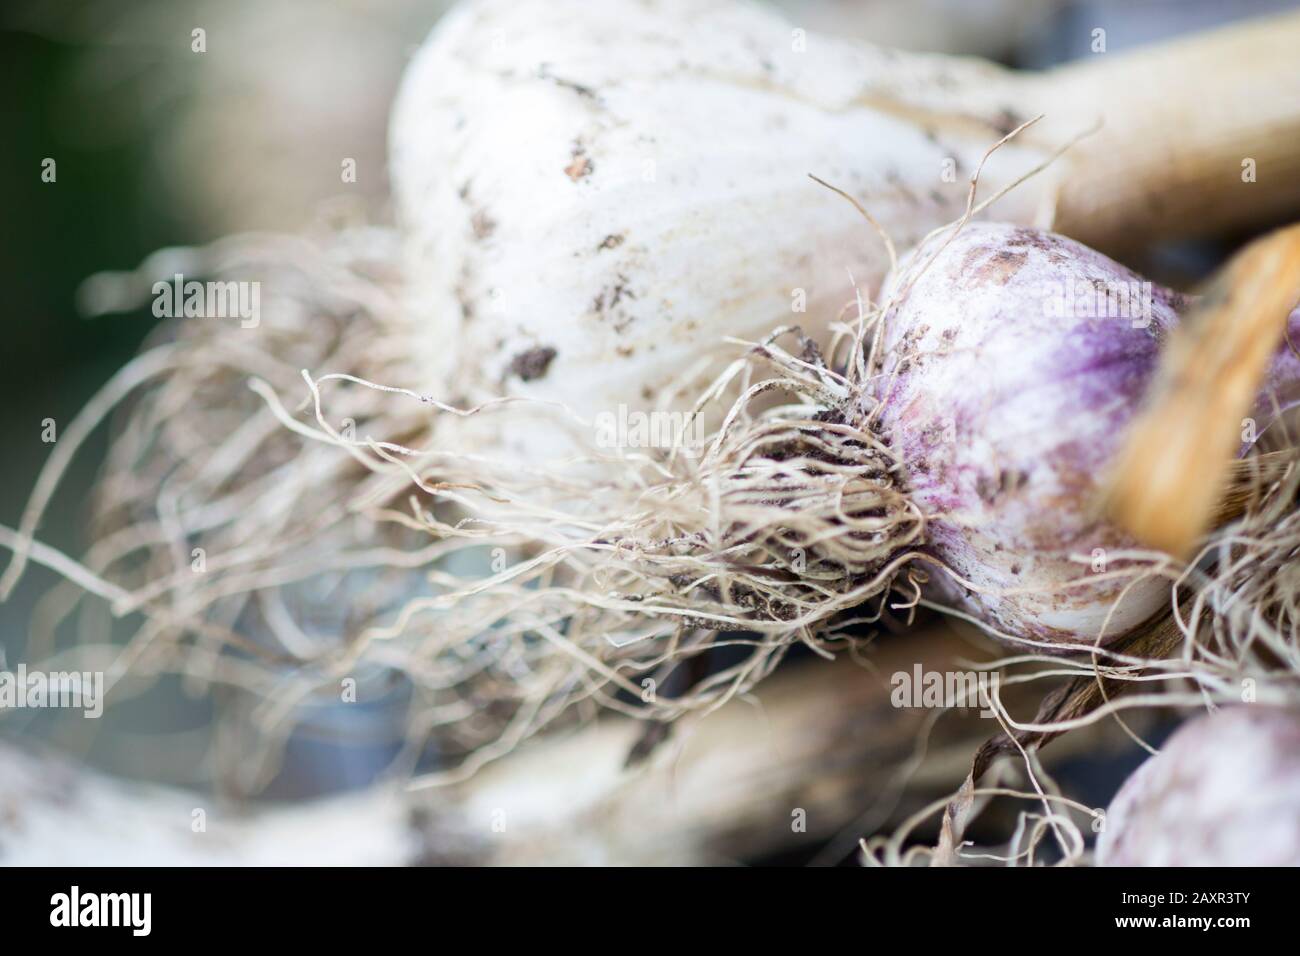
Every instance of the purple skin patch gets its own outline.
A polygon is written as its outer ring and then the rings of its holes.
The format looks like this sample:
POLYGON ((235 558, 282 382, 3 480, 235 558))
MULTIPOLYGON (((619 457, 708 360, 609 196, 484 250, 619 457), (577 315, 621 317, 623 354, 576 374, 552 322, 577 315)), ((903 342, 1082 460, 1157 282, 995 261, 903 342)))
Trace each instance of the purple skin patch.
MULTIPOLYGON (((881 431, 901 458, 908 492, 928 517, 928 550, 972 586, 965 589, 940 572, 942 599, 968 610, 1007 636, 1056 643, 1108 642, 1135 628, 1169 601, 1170 586, 1166 580, 1126 575, 1122 552, 1139 546, 1094 513, 1100 486, 1157 367, 1161 343, 1191 299, 1152 283, 1074 240, 1039 230, 1001 224, 971 223, 949 242, 886 317, 886 359, 876 392, 883 397, 881 431)), ((1292 402, 1300 373, 1300 356, 1283 349, 1265 387, 1292 402)), ((1300 346, 1300 314, 1292 315, 1292 340, 1300 346)), ((940 247, 941 237, 916 256, 922 263, 940 247)))

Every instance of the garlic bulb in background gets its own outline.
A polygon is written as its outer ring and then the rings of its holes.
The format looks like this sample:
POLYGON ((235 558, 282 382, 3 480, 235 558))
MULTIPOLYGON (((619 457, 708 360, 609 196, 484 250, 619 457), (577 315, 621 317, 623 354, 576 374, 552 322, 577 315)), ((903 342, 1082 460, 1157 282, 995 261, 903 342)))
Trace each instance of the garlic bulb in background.
POLYGON ((1251 703, 1196 717, 1183 726, 1124 783, 1106 812, 1105 827, 1098 838, 1097 861, 1105 866, 1300 866, 1300 712, 1251 703))
MULTIPOLYGON (((900 53, 806 33, 765 9, 729 0, 603 3, 476 0, 450 11, 411 64, 394 110, 391 137, 392 175, 412 283, 413 347, 420 350, 436 393, 476 399, 507 393, 558 401, 585 412, 647 405, 729 336, 754 337, 794 320, 822 331, 854 296, 851 276, 871 289, 889 265, 881 243, 842 198, 808 180, 810 171, 864 199, 897 243, 909 244, 964 209, 970 173, 984 151, 1006 131, 1005 70, 972 61, 900 53)), ((1044 152, 1010 144, 992 158, 983 181, 990 192, 1043 160, 1044 152)), ((1025 192, 1009 196, 998 212, 1009 219, 1031 219, 1034 204, 1025 192)))

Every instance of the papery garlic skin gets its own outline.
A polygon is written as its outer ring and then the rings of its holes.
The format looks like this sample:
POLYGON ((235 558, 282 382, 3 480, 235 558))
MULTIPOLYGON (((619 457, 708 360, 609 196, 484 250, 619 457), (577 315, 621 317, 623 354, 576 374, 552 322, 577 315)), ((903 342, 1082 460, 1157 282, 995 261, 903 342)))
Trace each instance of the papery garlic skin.
POLYGON ((1150 758, 1127 779, 1108 808, 1097 846, 1097 863, 1108 866, 1300 866, 1300 711, 1249 703, 1201 716, 1185 724, 1150 758))
MULTIPOLYGON (((855 296, 849 273, 870 290, 889 266, 881 241, 844 200, 807 179, 811 172, 861 198, 900 246, 960 214, 978 158, 1008 129, 1012 78, 1002 69, 975 61, 907 54, 805 33, 765 8, 731 0, 608 0, 473 0, 450 12, 417 54, 406 76, 391 125, 391 168, 412 283, 413 347, 424 350, 431 391, 470 401, 505 393, 563 402, 581 413, 652 407, 662 389, 708 357, 723 354, 725 335, 752 338, 792 321, 821 332, 855 296)), ((1012 143, 994 155, 981 182, 988 193, 1035 166, 1045 153, 1012 143)), ((1030 192, 1017 190, 998 207, 1000 217, 1027 222, 1036 211, 1030 192)), ((529 443, 525 428, 505 441, 529 443)))
MULTIPOLYGON (((928 550, 974 587, 960 601, 991 626, 1011 636, 1051 642, 1090 642, 1115 638, 1143 622, 1169 600, 1169 583, 1162 578, 1113 577, 1123 566, 1119 553, 1138 546, 1095 512, 1101 483, 1155 370, 1162 339, 1176 324, 1185 297, 1155 285, 1080 243, 1050 233, 1003 224, 974 224, 964 227, 919 277, 888 315, 880 426, 902 459, 907 492, 927 515, 928 550), (1089 298, 1089 291, 1131 289, 1137 304, 1128 315, 1095 315, 1122 310, 1089 298)), ((938 240, 916 257, 923 260, 940 247, 938 240)))

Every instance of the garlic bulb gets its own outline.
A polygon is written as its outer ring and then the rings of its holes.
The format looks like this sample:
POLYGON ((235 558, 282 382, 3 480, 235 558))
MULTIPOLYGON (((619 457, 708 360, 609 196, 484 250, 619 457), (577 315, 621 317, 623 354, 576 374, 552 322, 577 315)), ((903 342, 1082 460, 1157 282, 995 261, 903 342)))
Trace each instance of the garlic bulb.
POLYGON ((910 495, 930 518, 926 530, 932 551, 975 588, 965 598, 983 620, 1010 634, 1050 641, 1095 639, 1114 608, 1105 636, 1114 637, 1139 624, 1167 600, 1168 584, 1157 578, 1137 584, 1117 606, 1115 601, 1131 579, 1104 577, 1113 555, 1136 546, 1093 512, 1099 484, 1154 371, 1162 335, 1175 325, 1182 296, 1152 285, 1111 260, 1062 236, 1001 224, 971 224, 938 254, 888 317, 881 426, 903 459, 910 495), (1131 291, 1130 315, 1108 317, 1107 289, 1131 291), (1063 583, 1094 577, 1100 580, 1065 589, 1063 583), (1070 560, 1082 554, 1090 563, 1070 560))
MULTIPOLYGON (((1150 282, 1078 242, 1046 232, 1004 224, 974 224, 965 227, 945 247, 936 239, 892 278, 899 299, 886 317, 885 362, 879 380, 878 426, 901 459, 906 493, 927 518, 928 549, 969 585, 953 597, 987 623, 1009 635, 1049 642, 1110 640, 1132 629, 1170 602, 1170 583, 1162 577, 1137 578, 1125 569, 1124 553, 1138 546, 1096 512, 1101 484, 1150 383, 1164 335, 1175 326, 1189 298, 1150 282)), ((1261 425, 1299 396, 1300 362, 1282 345, 1257 405, 1261 425)), ((1300 332, 1299 310, 1290 318, 1293 335, 1300 332)))
MULTIPOLYGON (((473 400, 508 393, 558 401, 585 412, 652 405, 655 397, 731 335, 753 338, 790 321, 821 331, 854 296, 852 281, 877 283, 889 265, 880 240, 843 199, 808 179, 810 172, 862 198, 897 243, 906 244, 961 213, 978 158, 1008 129, 1005 70, 975 61, 903 54, 804 32, 758 6, 727 0, 616 0, 594 4, 571 0, 474 0, 449 13, 408 69, 392 121, 392 174, 415 293, 412 311, 420 324, 412 337, 438 394, 473 400)), ((981 180, 989 193, 1032 168, 1046 154, 1013 143, 995 153, 981 180)), ((1001 217, 1027 222, 1034 212, 1030 194, 1012 193, 998 209, 1001 217)), ((516 429, 506 440, 527 441, 529 429, 516 429)))
POLYGON ((1300 866, 1300 712, 1282 708, 1251 704, 1231 707, 1187 722, 1166 742, 1159 754, 1149 759, 1128 778, 1108 808, 1097 846, 1097 862, 1109 866, 1300 866))

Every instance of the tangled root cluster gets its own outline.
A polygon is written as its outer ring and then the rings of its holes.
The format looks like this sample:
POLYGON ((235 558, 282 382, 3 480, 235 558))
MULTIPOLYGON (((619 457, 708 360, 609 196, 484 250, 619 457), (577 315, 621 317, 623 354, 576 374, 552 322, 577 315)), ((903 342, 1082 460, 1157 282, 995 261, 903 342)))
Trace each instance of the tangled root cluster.
MULTIPOLYGON (((338 699, 340 681, 353 680, 371 698, 400 681, 409 692, 401 764, 414 769, 432 749, 438 781, 463 778, 547 725, 587 720, 605 708, 657 723, 708 711, 755 686, 797 642, 825 655, 850 645, 849 628, 909 612, 923 600, 925 518, 907 498, 895 454, 872 429, 882 309, 858 303, 856 321, 838 323, 826 357, 796 329, 780 329, 760 343, 735 343, 740 357, 708 388, 684 381, 675 402, 695 421, 717 422, 702 441, 634 451, 592 447, 563 463, 498 461, 489 447, 463 447, 454 439, 456 422, 499 417, 507 428, 522 411, 519 399, 460 409, 400 385, 421 381, 411 356, 395 234, 357 227, 324 238, 244 237, 140 269, 141 282, 175 271, 263 283, 263 322, 251 330, 213 319, 179 320, 105 388, 64 436, 35 492, 0 588, 11 587, 29 558, 53 566, 69 579, 46 598, 38 618, 51 636, 94 593, 137 628, 124 646, 113 646, 109 678, 180 672, 192 685, 233 687, 253 702, 265 749, 251 784, 267 778, 303 704, 338 699), (96 423, 124 400, 96 502, 93 545, 80 565, 33 542, 31 535, 68 458, 96 423)), ((1197 558, 1183 565, 1153 554, 1148 569, 1171 579, 1171 613, 1148 638, 1070 658, 1025 655, 995 663, 1007 682, 1066 679, 1110 689, 1095 706, 1025 727, 1004 714, 1004 729, 1047 736, 1133 708, 1237 700, 1247 679, 1262 699, 1300 698, 1296 499, 1300 475, 1291 441, 1241 466, 1226 515, 1197 558), (1119 702, 1112 690, 1127 682, 1142 685, 1119 702)), ((565 409, 524 405, 572 434, 592 435, 590 426, 565 409)))
MULTIPOLYGON (((137 358, 118 373, 63 432, 30 500, 1 589, 12 588, 28 558, 52 566, 68 579, 45 596, 35 616, 31 657, 38 660, 71 632, 84 655, 101 667, 119 699, 154 676, 180 673, 195 692, 211 686, 247 691, 259 724, 277 746, 291 729, 281 718, 328 680, 336 702, 339 688, 329 665, 345 653, 355 627, 399 604, 435 552, 413 547, 413 537, 375 523, 368 509, 393 494, 392 476, 370 474, 353 457, 288 430, 256 392, 301 394, 303 367, 342 367, 359 373, 404 375, 408 353, 400 347, 396 234, 357 226, 317 237, 256 235, 228 238, 204 249, 160 251, 132 274, 102 276, 87 284, 89 309, 146 303, 158 275, 260 282, 262 319, 254 325, 233 317, 165 320, 137 358), (79 565, 30 539, 76 447, 116 408, 109 452, 92 504, 91 545, 79 565), (119 622, 116 644, 107 643, 102 603, 86 596, 102 596, 119 622)), ((363 431, 379 421, 387 434, 420 435, 427 427, 426 416, 403 407, 391 408, 384 395, 359 389, 341 397, 336 412, 363 431)), ((388 681, 383 667, 369 666, 350 675, 372 687, 388 681)))
MULTIPOLYGON (((842 615, 876 598, 876 608, 851 622, 879 620, 892 585, 910 561, 908 546, 922 538, 924 520, 897 489, 893 457, 874 435, 848 423, 862 419, 863 389, 829 367, 797 330, 781 330, 749 351, 709 388, 691 416, 705 415, 711 402, 730 408, 702 446, 572 459, 554 466, 493 461, 489 454, 454 451, 435 425, 424 450, 371 439, 345 439, 328 423, 322 386, 387 390, 351 376, 307 380, 316 414, 314 438, 346 447, 377 473, 398 472, 417 489, 406 512, 381 508, 373 517, 426 533, 442 550, 420 588, 393 617, 363 627, 349 649, 354 659, 374 649, 403 647, 403 669, 437 698, 429 713, 448 713, 470 770, 565 713, 578 719, 603 707, 657 722, 714 708, 767 676, 795 640, 824 653, 844 641, 832 625, 848 625, 842 615), (793 395, 797 403, 755 410, 760 395, 793 395), (804 355, 798 359, 775 344, 786 334, 797 336, 804 355), (681 666, 710 652, 705 669, 681 666), (501 724, 482 720, 483 714, 501 714, 501 724)), ((402 390, 398 398, 424 408, 430 417, 511 414, 512 402, 460 411, 402 390)), ((861 335, 852 338, 854 354, 862 356, 861 335)), ((908 577, 914 601, 920 581, 908 577)))
MULTIPOLYGON (((255 329, 219 319, 178 319, 86 409, 65 452, 124 399, 94 509, 94 546, 43 604, 43 630, 52 635, 92 592, 110 598, 113 613, 139 625, 113 659, 110 675, 179 672, 199 687, 211 683, 248 690, 271 751, 287 737, 298 704, 338 696, 339 681, 350 678, 373 689, 404 679, 412 690, 405 758, 412 766, 432 742, 444 773, 463 776, 558 718, 581 720, 606 707, 656 722, 714 708, 768 675, 794 641, 825 653, 846 642, 839 628, 888 615, 891 588, 899 579, 906 609, 919 597, 920 572, 909 570, 909 548, 923 537, 924 519, 897 489, 897 463, 866 422, 869 314, 839 331, 839 372, 795 329, 780 330, 742 353, 690 412, 721 423, 702 443, 628 452, 593 448, 586 458, 524 468, 446 439, 449 422, 476 416, 511 416, 520 406, 508 400, 463 410, 388 383, 418 381, 407 350, 394 234, 353 228, 320 242, 290 237, 238 237, 115 280, 142 295, 153 275, 176 272, 262 282, 264 316, 255 329)), ((63 467, 52 461, 35 494, 22 532, 30 535, 63 467)), ((11 578, 42 548, 20 542, 11 578)))
POLYGON ((1212 533, 1181 581, 1186 600, 1175 612, 1174 621, 1184 639, 1176 658, 1196 672, 1197 685, 1208 691, 1219 689, 1239 699, 1245 694, 1280 704, 1300 704, 1300 511, 1300 462, 1289 434, 1273 437, 1277 450, 1264 450, 1243 460, 1234 476, 1241 514, 1212 533))

